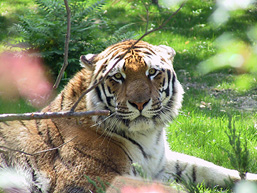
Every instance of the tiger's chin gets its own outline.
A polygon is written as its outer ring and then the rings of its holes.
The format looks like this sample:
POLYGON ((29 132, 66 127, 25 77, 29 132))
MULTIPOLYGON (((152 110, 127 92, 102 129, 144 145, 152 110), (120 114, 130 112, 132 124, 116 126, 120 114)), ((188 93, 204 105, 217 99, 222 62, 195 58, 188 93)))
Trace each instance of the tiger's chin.
POLYGON ((117 119, 119 123, 115 125, 115 129, 112 129, 112 131, 119 133, 129 133, 133 134, 138 133, 150 132, 156 130, 161 129, 166 125, 160 119, 148 118, 144 116, 140 115, 132 120, 126 119, 117 118, 117 119))

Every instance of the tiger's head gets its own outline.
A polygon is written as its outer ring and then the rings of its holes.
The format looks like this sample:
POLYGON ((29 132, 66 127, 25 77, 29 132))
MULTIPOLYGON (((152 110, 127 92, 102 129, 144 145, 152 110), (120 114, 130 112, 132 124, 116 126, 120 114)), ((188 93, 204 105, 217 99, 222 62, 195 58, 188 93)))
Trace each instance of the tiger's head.
MULTIPOLYGON (((184 92, 182 87, 175 74, 172 63, 176 52, 170 47, 162 45, 156 46, 140 41, 134 47, 123 59, 118 62, 116 66, 112 69, 102 83, 87 95, 87 106, 88 110, 109 110, 111 113, 109 117, 98 116, 94 118, 97 124, 101 125, 106 130, 117 133, 126 132, 146 132, 155 129, 161 128, 175 117, 180 109, 184 92)), ((91 86, 104 77, 104 76, 128 49, 135 41, 133 40, 128 40, 109 47, 99 54, 89 54, 81 57, 81 63, 88 69, 93 71, 91 86)))

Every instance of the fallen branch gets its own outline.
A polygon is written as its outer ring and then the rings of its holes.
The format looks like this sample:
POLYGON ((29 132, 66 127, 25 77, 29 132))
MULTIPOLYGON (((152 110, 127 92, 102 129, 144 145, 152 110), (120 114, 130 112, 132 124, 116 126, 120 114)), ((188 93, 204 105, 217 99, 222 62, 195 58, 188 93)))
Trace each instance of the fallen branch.
MULTIPOLYGON (((17 152, 23 154, 31 156, 34 156, 39 154, 44 153, 55 150, 59 149, 63 146, 75 139, 77 137, 75 137, 70 140, 62 144, 57 147, 44 150, 33 153, 28 153, 24 151, 14 149, 4 146, 0 146, 0 149, 5 149, 9 151, 17 152)), ((0 150, 0 152, 4 152, 3 153, 7 151, 3 150, 0 150)))
POLYGON ((38 112, 19 114, 1 114, 0 117, 0 122, 6 121, 23 120, 43 119, 62 118, 69 118, 80 117, 89 116, 100 115, 107 116, 111 113, 107 110, 97 110, 99 111, 95 111, 77 112, 66 111, 64 112, 38 112))
POLYGON ((109 72, 123 59, 130 51, 130 50, 134 48, 134 46, 146 36, 152 33, 161 29, 177 14, 184 5, 185 3, 186 2, 182 3, 180 7, 165 21, 158 27, 149 31, 146 31, 135 43, 131 45, 128 49, 113 65, 99 81, 82 93, 78 100, 76 102, 72 107, 70 111, 73 112, 74 112, 77 106, 81 100, 84 96, 95 88, 101 83, 102 83, 104 79, 108 76, 109 72))

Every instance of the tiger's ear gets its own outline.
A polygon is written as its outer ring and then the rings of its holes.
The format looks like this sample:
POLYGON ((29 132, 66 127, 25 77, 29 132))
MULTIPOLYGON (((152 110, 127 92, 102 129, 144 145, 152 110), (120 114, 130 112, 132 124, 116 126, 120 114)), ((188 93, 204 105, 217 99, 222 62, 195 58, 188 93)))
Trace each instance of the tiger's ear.
POLYGON ((168 46, 164 45, 161 45, 157 46, 157 51, 158 51, 167 58, 171 60, 172 63, 174 58, 176 54, 176 53, 174 49, 168 46))
POLYGON ((89 70, 93 71, 94 69, 94 60, 97 55, 98 54, 89 54, 85 55, 81 55, 80 58, 80 64, 83 68, 84 67, 89 70))

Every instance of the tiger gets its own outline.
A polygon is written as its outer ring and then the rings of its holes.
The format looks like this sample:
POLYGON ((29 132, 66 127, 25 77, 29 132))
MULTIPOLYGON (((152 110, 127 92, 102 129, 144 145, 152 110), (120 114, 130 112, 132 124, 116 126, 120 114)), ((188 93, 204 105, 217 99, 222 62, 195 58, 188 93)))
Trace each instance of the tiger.
MULTIPOLYGON (((99 115, 75 118, 53 118, 37 120, 21 120, 0 122, 0 187, 5 191, 20 190, 17 192, 96 192, 95 182, 99 187, 103 182, 108 186, 117 176, 140 177, 139 171, 135 168, 135 164, 140 165, 147 178, 162 182, 170 180, 178 181, 182 179, 196 184, 203 183, 207 186, 226 186, 226 181, 231 180, 235 182, 241 180, 238 171, 225 168, 199 158, 171 151, 168 144, 165 126, 175 119, 181 109, 184 91, 182 85, 179 81, 173 67, 173 61, 176 53, 174 49, 165 45, 153 45, 144 41, 126 40, 110 46, 98 54, 89 54, 80 56, 80 62, 83 67, 67 84, 64 88, 49 105, 42 109, 41 112, 58 112, 69 111, 87 89, 98 83, 88 94, 84 95, 76 108, 76 112, 107 110, 111 113, 107 116, 99 115)), ((257 174, 247 173, 246 180, 257 180, 257 174)))

